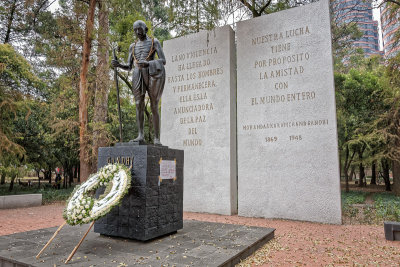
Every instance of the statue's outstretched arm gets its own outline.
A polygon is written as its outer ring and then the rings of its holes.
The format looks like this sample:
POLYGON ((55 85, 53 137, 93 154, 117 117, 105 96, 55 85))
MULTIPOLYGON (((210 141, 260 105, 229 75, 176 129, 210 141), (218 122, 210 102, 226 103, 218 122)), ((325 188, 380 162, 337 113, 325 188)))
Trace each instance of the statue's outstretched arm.
POLYGON ((118 62, 117 67, 122 68, 122 69, 130 71, 132 69, 133 63, 134 44, 134 43, 130 45, 129 51, 128 62, 127 64, 123 64, 118 62))

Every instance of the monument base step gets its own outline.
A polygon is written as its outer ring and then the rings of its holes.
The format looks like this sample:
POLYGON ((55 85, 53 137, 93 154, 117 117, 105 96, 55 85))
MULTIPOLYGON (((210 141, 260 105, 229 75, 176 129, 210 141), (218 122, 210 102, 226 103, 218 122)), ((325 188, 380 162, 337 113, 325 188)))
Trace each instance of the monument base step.
MULTIPOLYGON (((79 248, 69 264, 75 266, 114 266, 121 265, 131 266, 135 265, 154 266, 233 266, 250 255, 274 237, 275 229, 195 221, 184 221, 184 228, 176 233, 159 238, 144 242, 127 239, 106 237, 90 231, 85 240, 79 248)), ((37 261, 35 257, 57 229, 56 227, 26 232, 5 236, 0 236, 0 266, 15 266, 19 267, 30 266, 63 266, 66 259, 88 228, 88 224, 81 226, 65 226, 37 261)))

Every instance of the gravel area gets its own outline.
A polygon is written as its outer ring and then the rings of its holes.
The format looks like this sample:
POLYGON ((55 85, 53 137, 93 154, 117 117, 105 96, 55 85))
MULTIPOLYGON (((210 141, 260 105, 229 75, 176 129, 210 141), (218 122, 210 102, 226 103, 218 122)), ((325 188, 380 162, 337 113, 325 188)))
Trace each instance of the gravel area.
MULTIPOLYGON (((400 241, 386 241, 384 237, 383 225, 376 226, 370 225, 332 225, 295 221, 254 218, 248 218, 237 216, 227 216, 185 212, 184 220, 195 220, 275 228, 275 239, 268 243, 238 266, 400 266, 400 241)), ((35 207, 6 210, 0 210, 0 235, 6 235, 26 231, 57 226, 63 224, 62 213, 64 205, 60 203, 35 207)))

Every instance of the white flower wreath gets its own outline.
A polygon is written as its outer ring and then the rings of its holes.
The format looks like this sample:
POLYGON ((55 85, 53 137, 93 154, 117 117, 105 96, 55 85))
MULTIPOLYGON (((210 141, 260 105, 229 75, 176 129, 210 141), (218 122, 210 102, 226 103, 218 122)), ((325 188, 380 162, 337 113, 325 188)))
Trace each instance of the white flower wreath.
POLYGON ((67 202, 67 206, 64 210, 63 216, 67 223, 71 225, 84 224, 96 220, 110 212, 113 207, 120 204, 122 199, 129 190, 131 182, 131 178, 130 171, 125 166, 118 164, 108 164, 102 168, 95 174, 90 176, 87 181, 80 185, 76 186, 70 198, 67 202), (106 187, 105 193, 98 199, 93 197, 95 191, 102 186, 106 187))

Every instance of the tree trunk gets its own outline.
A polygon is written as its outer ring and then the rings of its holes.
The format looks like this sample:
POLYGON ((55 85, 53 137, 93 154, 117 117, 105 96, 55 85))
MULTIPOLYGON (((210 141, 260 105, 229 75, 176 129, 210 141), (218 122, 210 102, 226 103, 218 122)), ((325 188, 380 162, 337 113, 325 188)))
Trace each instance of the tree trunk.
POLYGON ((348 192, 349 188, 349 179, 351 182, 354 172, 354 168, 352 165, 351 170, 350 176, 349 178, 348 172, 352 162, 356 153, 356 149, 355 151, 354 149, 350 157, 350 150, 349 145, 346 145, 345 152, 345 158, 344 167, 346 186, 346 192, 348 192))
POLYGON ((107 120, 108 100, 110 82, 109 75, 109 42, 108 38, 109 26, 109 18, 108 16, 109 12, 107 2, 103 0, 99 2, 99 10, 98 15, 99 19, 98 42, 96 76, 95 102, 93 122, 93 129, 92 168, 92 173, 97 172, 97 160, 98 148, 106 146, 108 142, 106 134, 105 124, 107 120))
POLYGON ((352 165, 350 173, 349 180, 352 181, 355 174, 355 167, 353 166, 352 165))
POLYGON ((360 187, 364 186, 365 174, 365 169, 362 163, 360 163, 359 166, 359 187, 360 187))
POLYGON ((80 177, 80 165, 78 165, 78 171, 77 174, 78 172, 77 180, 79 184, 81 182, 80 177))
POLYGON ((9 187, 9 191, 10 193, 13 189, 14 183, 16 176, 12 177, 11 176, 11 181, 9 187))
POLYGON ((365 169, 362 162, 363 156, 363 149, 360 149, 358 155, 359 153, 359 161, 360 159, 359 168, 359 187, 365 186, 364 185, 365 173, 365 169))
POLYGON ((76 164, 74 167, 74 178, 77 178, 78 180, 79 173, 78 175, 78 170, 79 168, 76 164))
POLYGON ((388 160, 386 159, 382 159, 381 163, 382 163, 383 174, 383 178, 385 183, 385 190, 387 191, 391 191, 390 180, 389 173, 390 169, 388 160))
POLYGON ((92 39, 93 39, 92 34, 94 26, 94 17, 96 2, 96 0, 90 0, 88 14, 86 24, 85 37, 83 47, 81 69, 80 75, 79 92, 79 111, 80 133, 80 168, 81 182, 86 181, 90 173, 90 169, 89 152, 87 132, 88 118, 88 95, 87 76, 89 65, 89 60, 91 51, 92 39))
POLYGON ((16 8, 17 0, 14 0, 14 1, 11 7, 10 14, 7 21, 7 29, 4 41, 4 44, 9 43, 10 39, 11 30, 13 21, 14 19, 14 15, 16 8))
POLYGON ((392 171, 393 175, 393 192, 398 196, 400 196, 400 162, 396 161, 393 161, 393 167, 392 171))
POLYGON ((73 182, 73 172, 72 168, 70 168, 68 169, 69 183, 70 188, 71 187, 73 182))
POLYGON ((199 0, 196 0, 196 32, 199 32, 200 30, 200 25, 199 10, 199 0))
POLYGON ((5 173, 2 172, 1 175, 1 179, 0 183, 1 185, 5 184, 5 180, 6 176, 5 173))
POLYGON ((370 181, 371 186, 372 184, 376 185, 376 161, 373 161, 372 164, 372 169, 371 167, 372 171, 371 182, 370 181))
POLYGON ((251 11, 253 18, 261 16, 265 10, 271 3, 272 2, 271 0, 267 1, 266 0, 266 4, 263 0, 261 5, 258 5, 255 0, 252 0, 250 4, 247 0, 240 0, 241 3, 251 11), (259 8, 259 11, 257 11, 257 8, 259 8))
POLYGON ((345 183, 345 192, 349 192, 349 182, 348 169, 350 165, 348 164, 349 158, 349 149, 348 144, 345 149, 345 158, 344 167, 345 183))
POLYGON ((36 170, 38 181, 38 187, 40 190, 40 170, 36 170))

